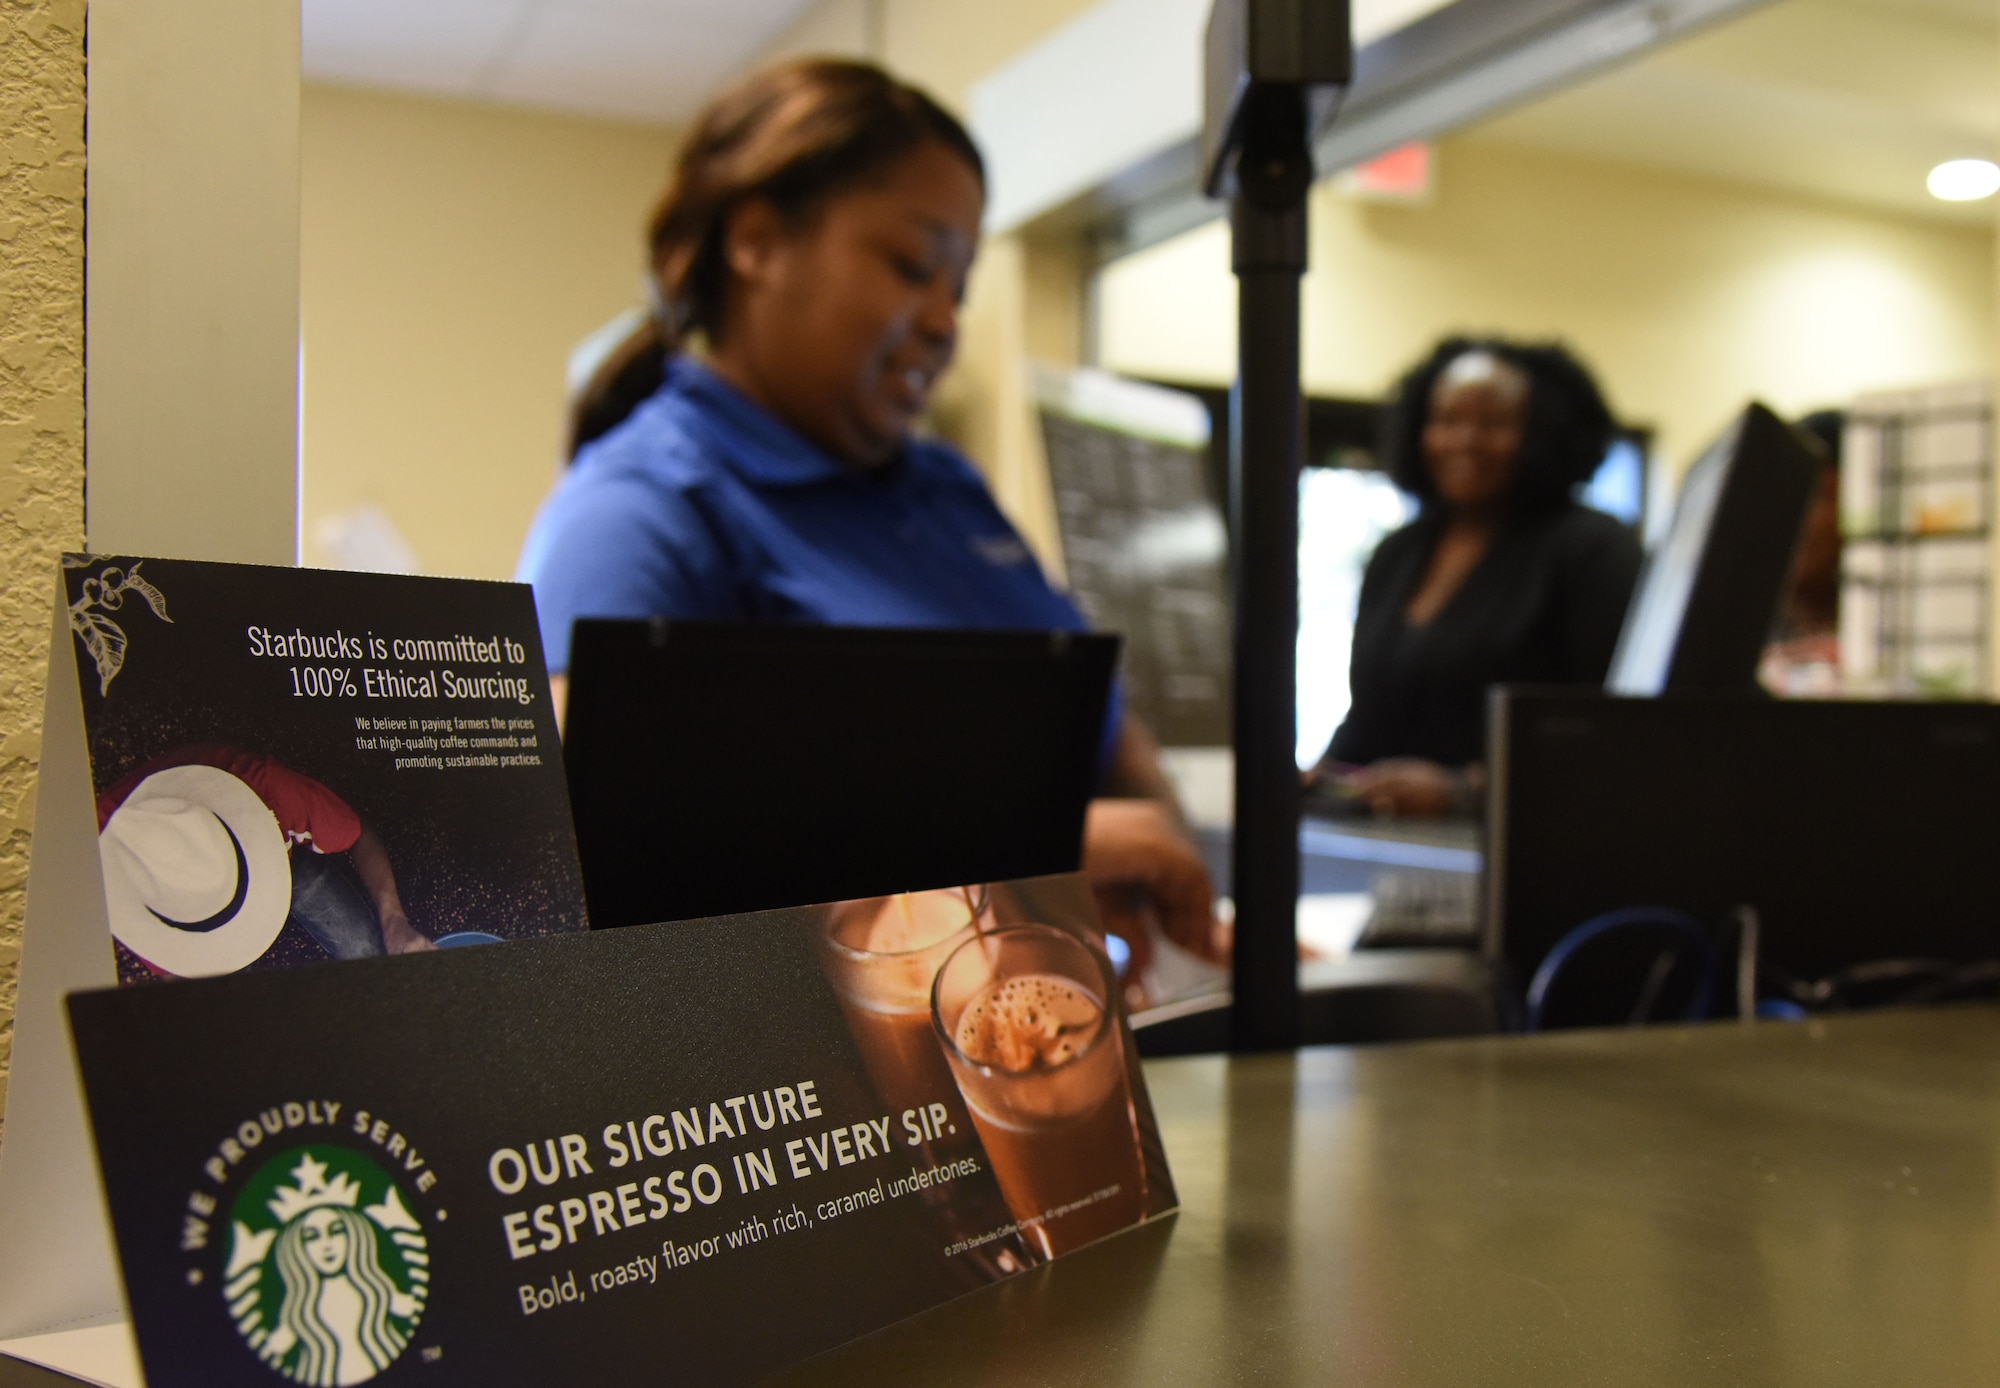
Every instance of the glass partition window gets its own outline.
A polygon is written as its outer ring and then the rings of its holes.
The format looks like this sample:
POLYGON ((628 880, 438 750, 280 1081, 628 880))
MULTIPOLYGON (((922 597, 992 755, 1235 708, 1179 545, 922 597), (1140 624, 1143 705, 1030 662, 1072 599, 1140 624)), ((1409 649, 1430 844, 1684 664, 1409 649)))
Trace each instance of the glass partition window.
POLYGON ((1360 583, 1365 564, 1382 538, 1414 516, 1414 503, 1380 472, 1348 468, 1309 467, 1301 471, 1299 549, 1300 624, 1297 651, 1298 720, 1297 762, 1303 768, 1312 765, 1324 751, 1350 705, 1349 662, 1360 583))
POLYGON ((1602 464, 1578 497, 1583 504, 1610 515, 1635 529, 1640 527, 1646 512, 1647 467, 1644 445, 1635 438, 1621 437, 1613 441, 1602 464))

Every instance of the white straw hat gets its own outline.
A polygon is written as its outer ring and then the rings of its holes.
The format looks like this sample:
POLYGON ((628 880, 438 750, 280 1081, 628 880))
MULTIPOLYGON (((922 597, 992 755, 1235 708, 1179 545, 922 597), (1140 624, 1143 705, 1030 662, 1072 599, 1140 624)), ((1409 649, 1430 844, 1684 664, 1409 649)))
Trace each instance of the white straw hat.
POLYGON ((262 957, 282 928, 290 910, 291 878, 285 839, 272 812, 246 783, 225 771, 206 765, 186 765, 157 772, 141 781, 109 819, 99 839, 112 935, 150 964, 176 976, 195 977, 235 972, 262 957))

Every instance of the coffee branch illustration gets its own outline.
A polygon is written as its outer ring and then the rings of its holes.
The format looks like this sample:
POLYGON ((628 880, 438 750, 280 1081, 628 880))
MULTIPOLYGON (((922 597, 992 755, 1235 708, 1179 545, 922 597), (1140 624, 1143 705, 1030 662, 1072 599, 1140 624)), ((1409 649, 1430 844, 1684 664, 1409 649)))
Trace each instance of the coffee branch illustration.
MULTIPOLYGON (((137 594, 160 620, 171 623, 164 595, 139 573, 144 561, 134 561, 129 568, 111 564, 83 581, 79 598, 69 606, 71 627, 94 661, 100 681, 100 695, 107 695, 109 684, 123 667, 128 641, 124 628, 105 613, 119 611, 127 594, 137 594)), ((69 556, 64 562, 68 568, 84 567, 93 561, 69 556)))

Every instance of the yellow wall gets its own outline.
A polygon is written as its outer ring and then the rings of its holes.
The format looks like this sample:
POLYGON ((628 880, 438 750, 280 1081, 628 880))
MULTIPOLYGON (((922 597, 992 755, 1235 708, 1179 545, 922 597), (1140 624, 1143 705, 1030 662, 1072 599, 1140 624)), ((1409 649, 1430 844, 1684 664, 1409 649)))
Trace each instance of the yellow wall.
MULTIPOLYGON (((1317 394, 1374 397, 1445 332, 1467 329, 1564 338, 1596 368, 1622 417, 1657 428, 1661 454, 1681 466, 1750 395, 1791 412, 1842 401, 1858 391, 1967 378, 1994 371, 1995 244, 1991 230, 1850 209, 1742 186, 1459 139, 1442 146, 1438 196, 1426 207, 1355 203, 1324 184, 1313 199, 1312 265, 1303 295, 1306 382, 1317 394)), ((1220 382, 1233 372, 1234 304, 1225 228, 1216 222, 1107 267, 1101 282, 1099 345, 1104 366, 1135 374, 1220 382)))
POLYGON ((577 340, 641 298, 643 221, 665 180, 677 139, 665 129, 308 84, 302 110, 303 512, 306 562, 324 562, 313 541, 316 521, 364 503, 379 507, 409 542, 424 572, 510 577, 527 524, 555 475, 562 433, 565 358, 577 340))
POLYGON ((0 130, 6 133, 0 164, 0 576, 0 839, 0 1102, 4 1102, 40 741, 42 700, 56 555, 83 542, 84 0, 7 0, 0 7, 0 130))

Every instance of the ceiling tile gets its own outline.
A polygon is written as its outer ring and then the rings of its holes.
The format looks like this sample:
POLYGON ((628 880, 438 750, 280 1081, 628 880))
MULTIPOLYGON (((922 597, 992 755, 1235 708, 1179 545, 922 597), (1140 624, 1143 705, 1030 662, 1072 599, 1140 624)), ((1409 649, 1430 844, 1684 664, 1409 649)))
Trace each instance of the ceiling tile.
POLYGON ((673 24, 685 22, 735 24, 754 29, 767 36, 773 36, 812 4, 812 0, 540 0, 540 8, 548 13, 592 15, 628 19, 638 23, 673 24))
POLYGON ((638 120, 674 123, 691 117, 715 88, 755 54, 769 38, 768 27, 753 13, 709 14, 705 5, 584 4, 563 0, 536 13, 506 58, 483 78, 476 94, 484 99, 638 120))
POLYGON ((644 121, 677 122, 693 114, 707 95, 757 56, 812 0, 303 0, 303 69, 307 78, 489 100, 644 121))
POLYGON ((499 60, 539 0, 302 0, 302 66, 306 78, 461 96, 471 93, 481 74, 499 60))

